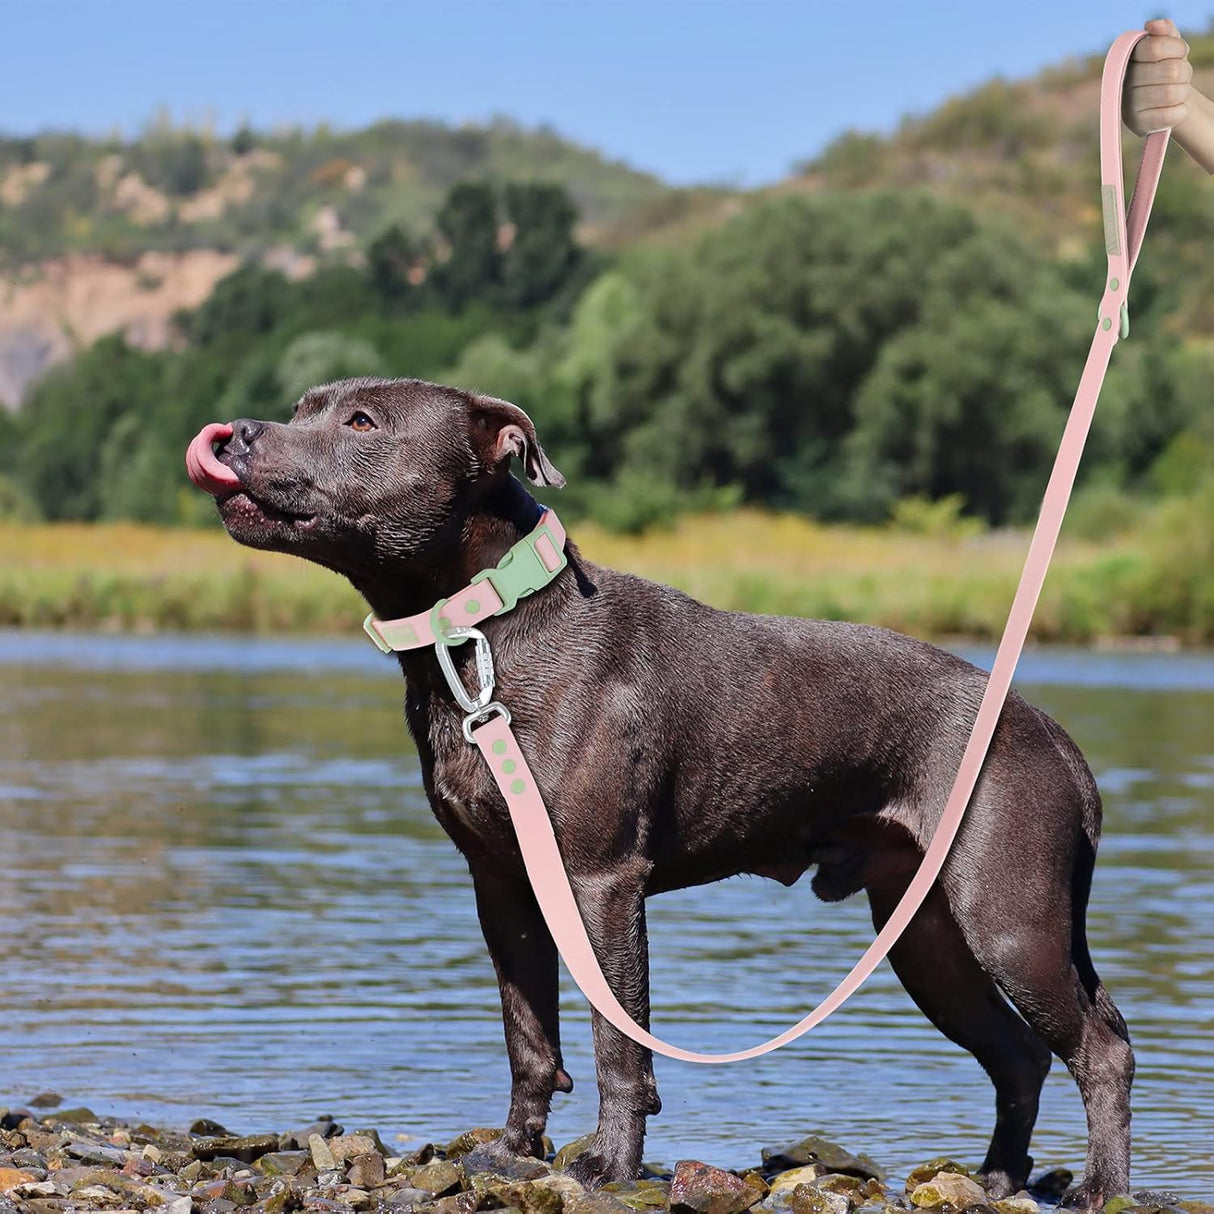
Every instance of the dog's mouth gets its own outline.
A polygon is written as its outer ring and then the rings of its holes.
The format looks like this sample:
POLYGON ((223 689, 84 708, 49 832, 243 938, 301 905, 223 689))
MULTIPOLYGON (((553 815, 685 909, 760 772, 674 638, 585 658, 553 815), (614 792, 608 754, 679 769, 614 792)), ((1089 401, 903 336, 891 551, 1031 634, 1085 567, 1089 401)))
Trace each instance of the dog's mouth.
POLYGON ((295 512, 273 504, 256 495, 244 481, 236 469, 216 455, 214 447, 215 442, 225 442, 232 437, 233 427, 225 423, 212 423, 202 428, 188 446, 185 459, 188 476, 196 486, 214 497, 225 526, 235 532, 253 533, 267 530, 276 531, 287 530, 305 532, 316 526, 319 517, 314 513, 295 512))
POLYGON ((288 526, 299 531, 306 531, 315 527, 318 518, 316 514, 293 513, 273 506, 254 496, 247 489, 243 488, 216 496, 217 504, 226 527, 241 527, 288 526))

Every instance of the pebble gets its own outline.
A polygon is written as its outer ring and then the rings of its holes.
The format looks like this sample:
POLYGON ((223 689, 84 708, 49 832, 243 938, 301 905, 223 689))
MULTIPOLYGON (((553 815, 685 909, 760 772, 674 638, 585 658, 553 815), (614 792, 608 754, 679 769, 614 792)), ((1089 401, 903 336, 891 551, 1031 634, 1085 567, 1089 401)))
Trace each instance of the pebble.
POLYGON ((743 1214, 763 1196, 762 1190, 736 1175, 700 1161, 685 1160, 677 1162, 669 1192, 669 1203, 672 1214, 743 1214))
POLYGON ((347 1178, 350 1184, 358 1188, 375 1188, 384 1183, 386 1176, 384 1157, 375 1150, 355 1156, 350 1160, 347 1178))
POLYGON ((982 1186, 967 1176, 956 1172, 940 1171, 930 1180, 918 1185, 910 1194, 910 1200, 914 1206, 922 1208, 933 1208, 946 1205, 955 1210, 963 1210, 986 1202, 986 1194, 982 1186))
POLYGON ((326 1140, 327 1146, 337 1164, 341 1164, 358 1156, 380 1151, 381 1147, 376 1136, 352 1134, 353 1135, 336 1136, 326 1140))
POLYGON ((314 1133, 308 1137, 307 1141, 313 1163, 318 1172, 330 1171, 336 1167, 336 1161, 325 1139, 320 1134, 314 1133))
POLYGON ((6 1194, 23 1185, 35 1182, 36 1178, 30 1172, 20 1169, 5 1167, 0 1167, 0 1194, 6 1194))
POLYGON ((67 1154, 86 1163, 123 1165, 127 1161, 128 1153, 123 1149, 80 1140, 68 1141, 64 1148, 67 1154))
MULTIPOLYGON (((907 1197, 891 1201, 875 1162, 815 1136, 764 1151, 760 1167, 729 1170, 701 1160, 681 1160, 671 1173, 659 1164, 646 1164, 641 1179, 588 1191, 564 1170, 594 1139, 589 1135, 547 1153, 552 1162, 511 1156, 501 1148, 499 1129, 468 1130, 444 1146, 410 1139, 411 1153, 389 1153, 374 1128, 347 1133, 331 1117, 319 1117, 304 1133, 231 1135, 217 1121, 195 1121, 189 1134, 92 1118, 79 1120, 18 1110, 0 1110, 0 1214, 67 1214, 98 1210, 110 1214, 564 1214, 905 1214, 909 1208, 931 1214, 1042 1214, 1037 1202, 1023 1191, 1008 1199, 988 1202, 979 1182, 956 1160, 940 1157, 912 1171, 907 1197)), ((1103 1214, 1214 1214, 1214 1207, 1169 1192, 1141 1191, 1111 1200, 1103 1214)), ((1071 1183, 1071 1174, 1059 1168, 1038 1178, 1033 1191, 1048 1202, 1071 1183)))
POLYGON ((817 1164, 808 1164, 780 1172, 771 1178, 769 1184, 769 1192, 763 1206, 770 1209, 782 1208, 794 1188, 803 1183, 811 1183, 826 1174, 825 1169, 817 1164))
POLYGON ((810 1135, 791 1145, 780 1148, 763 1148, 761 1156, 765 1171, 778 1172, 809 1165, 818 1165, 823 1173, 838 1173, 854 1175, 867 1179, 885 1180, 884 1170, 866 1154, 854 1154, 835 1143, 816 1135, 810 1135))
POLYGON ((447 1160, 435 1159, 416 1170, 411 1179, 412 1187, 428 1191, 436 1197, 440 1197, 454 1193, 462 1187, 465 1175, 462 1169, 456 1164, 447 1160))

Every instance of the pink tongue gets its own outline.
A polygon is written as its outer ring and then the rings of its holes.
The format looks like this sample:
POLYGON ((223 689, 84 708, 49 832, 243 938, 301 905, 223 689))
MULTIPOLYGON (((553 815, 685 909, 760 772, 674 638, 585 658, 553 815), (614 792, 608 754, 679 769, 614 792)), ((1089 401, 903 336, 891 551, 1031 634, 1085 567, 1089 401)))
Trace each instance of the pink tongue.
POLYGON ((233 431, 229 424, 213 423, 204 427, 190 443, 186 451, 185 462, 189 477, 196 486, 212 495, 216 495, 239 487, 241 482, 233 470, 218 460, 212 450, 214 442, 231 437, 233 431))

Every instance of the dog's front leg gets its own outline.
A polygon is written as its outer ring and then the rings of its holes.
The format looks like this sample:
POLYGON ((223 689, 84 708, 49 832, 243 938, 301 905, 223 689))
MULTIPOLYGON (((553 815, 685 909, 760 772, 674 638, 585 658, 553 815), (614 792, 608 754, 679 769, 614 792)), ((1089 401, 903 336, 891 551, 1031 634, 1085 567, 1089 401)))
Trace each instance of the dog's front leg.
POLYGON ((542 1139, 554 1091, 572 1091, 572 1081, 562 1067, 559 1034, 557 951, 528 885, 474 869, 473 874, 479 919, 499 983, 505 1037, 512 1078, 511 1101, 504 1136, 498 1141, 507 1153, 543 1156, 542 1139))
MULTIPOLYGON (((638 1177, 647 1115, 659 1113, 661 1106, 653 1073, 651 1052, 624 1036, 595 1011, 591 1015, 600 1106, 597 1131, 588 1149, 571 1164, 570 1173, 584 1184, 634 1180, 638 1177)), ((592 875, 570 876, 583 918, 603 972, 621 1005, 641 1026, 649 1027, 649 973, 644 891, 650 868, 649 862, 634 858, 592 875)))

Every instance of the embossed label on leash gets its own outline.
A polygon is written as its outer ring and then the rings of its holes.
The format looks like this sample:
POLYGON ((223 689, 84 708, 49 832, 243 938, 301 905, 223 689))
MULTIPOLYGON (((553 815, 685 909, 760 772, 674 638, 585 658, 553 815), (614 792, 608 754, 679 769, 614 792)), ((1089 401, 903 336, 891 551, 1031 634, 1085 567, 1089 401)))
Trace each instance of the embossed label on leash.
POLYGON ((1121 250, 1118 232, 1116 191, 1114 185, 1104 184, 1101 189, 1106 252, 1110 256, 1120 255, 1121 250))

